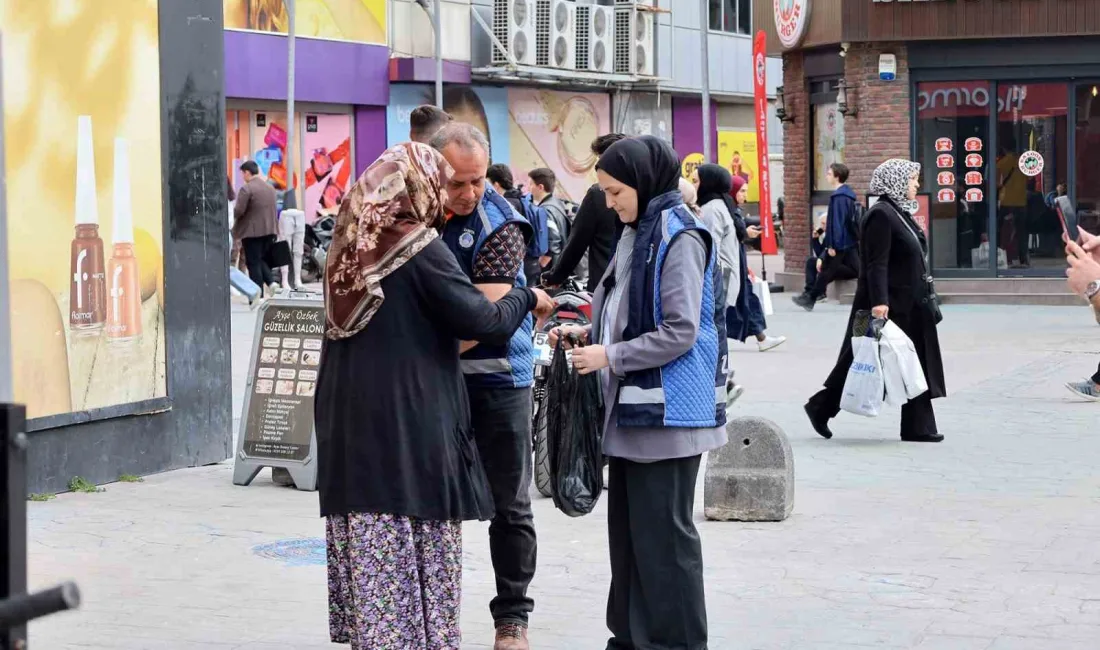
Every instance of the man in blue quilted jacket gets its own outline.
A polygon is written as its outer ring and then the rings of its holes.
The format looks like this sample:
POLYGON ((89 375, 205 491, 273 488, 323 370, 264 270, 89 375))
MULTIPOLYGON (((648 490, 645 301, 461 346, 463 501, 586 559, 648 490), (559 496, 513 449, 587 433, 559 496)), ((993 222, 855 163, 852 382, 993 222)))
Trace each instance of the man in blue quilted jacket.
MULTIPOLYGON (((528 616, 535 605, 526 592, 535 572, 537 544, 529 493, 532 469, 531 433, 533 368, 532 321, 529 315, 508 343, 500 346, 463 342, 461 361, 469 395, 474 435, 495 503, 495 514, 489 529, 491 558, 496 578, 497 596, 489 603, 496 629, 495 650, 529 650, 527 639, 528 616)), ((457 121, 444 127, 430 140, 455 170, 445 189, 445 206, 450 216, 441 236, 474 284, 491 300, 497 300, 513 289, 526 285, 523 265, 527 244, 534 232, 530 224, 512 208, 510 203, 486 183, 489 155, 488 140, 477 128, 457 121)))

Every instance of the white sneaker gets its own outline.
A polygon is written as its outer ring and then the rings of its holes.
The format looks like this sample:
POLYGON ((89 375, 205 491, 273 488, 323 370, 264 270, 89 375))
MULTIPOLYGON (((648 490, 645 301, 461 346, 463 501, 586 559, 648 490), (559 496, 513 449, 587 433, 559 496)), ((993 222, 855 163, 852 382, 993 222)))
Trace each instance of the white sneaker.
POLYGON ((774 337, 770 336, 766 336, 764 340, 758 340, 758 347, 760 352, 765 352, 773 349, 786 342, 787 338, 783 336, 774 337))

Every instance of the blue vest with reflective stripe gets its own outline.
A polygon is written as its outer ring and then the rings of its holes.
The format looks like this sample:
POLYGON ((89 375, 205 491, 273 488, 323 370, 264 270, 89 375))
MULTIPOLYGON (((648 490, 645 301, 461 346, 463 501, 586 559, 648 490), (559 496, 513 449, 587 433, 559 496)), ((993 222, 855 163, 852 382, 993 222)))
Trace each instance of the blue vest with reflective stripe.
MULTIPOLYGON (((461 364, 468 387, 489 388, 524 388, 532 385, 534 368, 532 339, 533 319, 529 314, 507 344, 498 346, 481 343, 461 356, 461 364)), ((475 255, 489 236, 508 223, 518 223, 527 241, 534 235, 530 224, 512 208, 510 203, 488 186, 476 211, 467 217, 453 216, 443 229, 442 238, 455 255, 461 268, 472 280, 475 255)), ((522 268, 513 283, 517 287, 527 286, 522 268)))
POLYGON ((727 353, 724 312, 725 298, 715 251, 709 232, 683 204, 679 191, 665 194, 652 199, 640 223, 631 264, 628 298, 629 319, 624 332, 624 341, 655 330, 663 321, 661 298, 662 267, 668 251, 675 238, 690 230, 699 231, 707 248, 707 263, 703 286, 700 324, 695 344, 689 351, 662 367, 627 373, 621 384, 617 408, 618 425, 626 427, 674 427, 697 428, 721 426, 726 423, 726 395, 727 353))

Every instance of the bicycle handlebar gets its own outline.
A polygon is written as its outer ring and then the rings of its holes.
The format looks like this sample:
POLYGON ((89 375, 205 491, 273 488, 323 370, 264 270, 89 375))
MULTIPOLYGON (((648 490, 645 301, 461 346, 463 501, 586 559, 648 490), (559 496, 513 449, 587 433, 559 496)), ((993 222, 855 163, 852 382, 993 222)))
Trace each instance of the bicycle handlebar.
POLYGON ((80 604, 80 593, 76 584, 72 582, 65 582, 58 586, 31 594, 22 594, 0 601, 0 630, 5 630, 22 625, 31 620, 59 612, 77 608, 80 604))

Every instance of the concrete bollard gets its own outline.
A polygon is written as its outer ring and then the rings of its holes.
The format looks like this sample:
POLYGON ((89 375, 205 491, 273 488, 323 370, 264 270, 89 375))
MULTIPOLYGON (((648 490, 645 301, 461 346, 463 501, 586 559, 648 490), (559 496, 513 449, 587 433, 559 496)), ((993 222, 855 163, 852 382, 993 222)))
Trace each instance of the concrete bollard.
POLYGON ((788 440, 781 428, 772 421, 757 417, 742 417, 730 421, 727 425, 729 441, 724 447, 710 452, 708 456, 704 486, 704 514, 707 519, 721 521, 782 521, 792 513, 794 497, 794 466, 792 450, 788 440))

